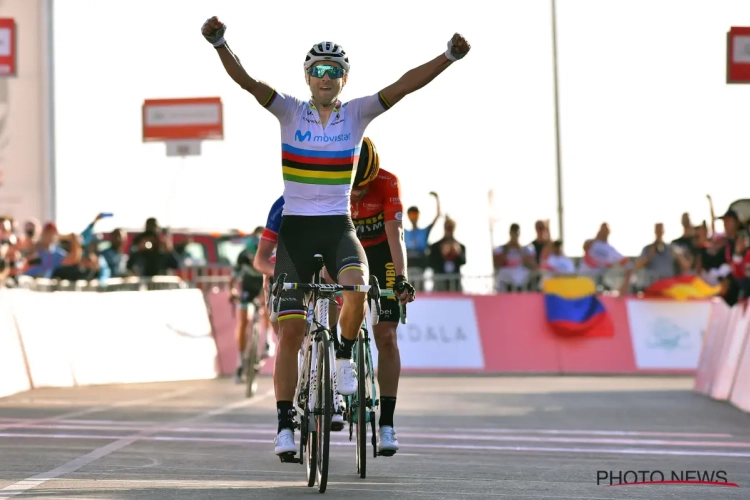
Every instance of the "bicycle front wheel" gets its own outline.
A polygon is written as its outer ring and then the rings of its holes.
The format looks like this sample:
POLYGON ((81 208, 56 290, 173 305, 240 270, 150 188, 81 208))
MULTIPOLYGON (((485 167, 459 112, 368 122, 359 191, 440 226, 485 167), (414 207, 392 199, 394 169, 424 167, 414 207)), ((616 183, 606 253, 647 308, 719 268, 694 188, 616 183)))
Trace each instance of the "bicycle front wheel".
POLYGON ((318 379, 315 416, 317 436, 317 479, 319 492, 322 493, 326 491, 329 466, 329 453, 333 398, 333 382, 331 341, 327 334, 323 333, 322 338, 318 345, 318 379))
POLYGON ((368 406, 366 386, 368 377, 366 370, 366 363, 363 332, 360 331, 360 335, 357 341, 357 347, 356 356, 358 388, 357 395, 357 420, 356 429, 357 439, 356 443, 357 463, 358 472, 361 478, 366 478, 367 438, 367 414, 368 406))

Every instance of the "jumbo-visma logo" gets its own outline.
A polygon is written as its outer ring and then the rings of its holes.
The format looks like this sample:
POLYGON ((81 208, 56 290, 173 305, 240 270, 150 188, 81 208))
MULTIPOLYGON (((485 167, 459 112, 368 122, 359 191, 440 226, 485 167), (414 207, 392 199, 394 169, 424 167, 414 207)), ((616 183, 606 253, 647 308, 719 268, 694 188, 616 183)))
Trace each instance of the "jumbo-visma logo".
POLYGON ((321 135, 317 135, 313 136, 311 132, 307 131, 303 134, 299 129, 295 133, 295 141, 300 142, 321 142, 325 143, 346 141, 350 140, 351 133, 340 134, 333 136, 321 135))

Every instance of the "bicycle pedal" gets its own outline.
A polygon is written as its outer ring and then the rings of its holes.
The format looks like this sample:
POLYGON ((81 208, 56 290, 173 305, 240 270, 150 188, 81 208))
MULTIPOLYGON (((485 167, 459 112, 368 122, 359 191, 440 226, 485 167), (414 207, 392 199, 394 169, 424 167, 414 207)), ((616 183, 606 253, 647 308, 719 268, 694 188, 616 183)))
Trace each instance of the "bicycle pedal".
POLYGON ((295 457, 296 453, 288 452, 287 453, 283 453, 278 455, 282 463, 302 463, 302 459, 295 457))

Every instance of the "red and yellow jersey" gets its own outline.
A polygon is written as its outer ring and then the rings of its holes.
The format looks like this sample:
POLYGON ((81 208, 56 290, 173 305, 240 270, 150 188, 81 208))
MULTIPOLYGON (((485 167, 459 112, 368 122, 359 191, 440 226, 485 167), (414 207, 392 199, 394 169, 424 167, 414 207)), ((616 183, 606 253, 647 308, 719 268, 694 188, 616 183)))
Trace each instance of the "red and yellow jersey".
POLYGON ((351 215, 359 239, 364 247, 369 247, 387 241, 384 223, 397 220, 402 220, 403 212, 403 206, 401 200, 400 182, 395 175, 380 168, 377 178, 368 184, 369 190, 359 202, 351 202, 351 215))

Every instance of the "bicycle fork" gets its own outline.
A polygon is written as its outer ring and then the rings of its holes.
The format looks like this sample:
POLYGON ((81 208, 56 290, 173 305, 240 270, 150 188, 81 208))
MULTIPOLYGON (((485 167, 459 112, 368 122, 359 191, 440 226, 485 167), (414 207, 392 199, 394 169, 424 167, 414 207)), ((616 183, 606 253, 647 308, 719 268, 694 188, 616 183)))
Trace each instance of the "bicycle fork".
MULTIPOLYGON (((310 414, 314 414, 316 399, 317 386, 319 382, 317 361, 318 357, 318 342, 312 342, 310 380, 308 400, 308 407, 310 414)), ((329 344, 330 373, 328 375, 333 383, 333 413, 338 413, 339 409, 339 395, 337 387, 337 373, 335 365, 335 353, 332 340, 329 344)), ((315 305, 321 331, 318 333, 324 335, 329 331, 329 326, 328 303, 327 299, 318 299, 315 305)), ((307 317, 308 328, 312 327, 314 315, 313 304, 309 305, 307 317)))

